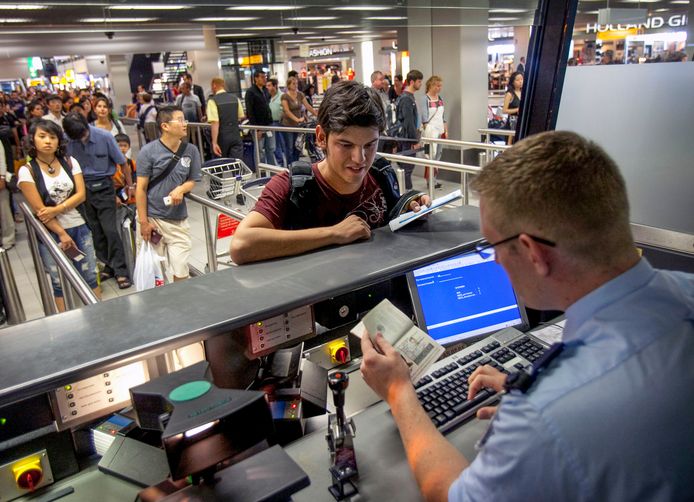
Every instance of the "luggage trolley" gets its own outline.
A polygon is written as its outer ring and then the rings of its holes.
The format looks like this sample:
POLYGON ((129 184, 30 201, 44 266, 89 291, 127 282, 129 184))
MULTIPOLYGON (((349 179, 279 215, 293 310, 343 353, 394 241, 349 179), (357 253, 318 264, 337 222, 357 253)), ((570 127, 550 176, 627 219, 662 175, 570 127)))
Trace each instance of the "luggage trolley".
POLYGON ((221 200, 228 206, 232 196, 237 196, 241 194, 241 184, 252 177, 253 173, 247 165, 240 159, 224 158, 213 159, 204 163, 201 170, 203 175, 207 181, 207 189, 206 193, 209 198, 213 200, 221 200))
MULTIPOLYGON (((204 163, 201 169, 207 185, 206 195, 213 200, 219 201, 228 206, 247 214, 253 207, 264 187, 271 177, 252 179, 253 173, 242 160, 229 158, 222 158, 208 161, 204 163)), ((216 251, 218 239, 229 237, 238 225, 238 221, 226 215, 219 214, 215 221, 213 237, 214 248, 216 251)), ((217 264, 230 265, 230 261, 224 261, 219 259, 228 256, 228 252, 217 253, 217 264)))

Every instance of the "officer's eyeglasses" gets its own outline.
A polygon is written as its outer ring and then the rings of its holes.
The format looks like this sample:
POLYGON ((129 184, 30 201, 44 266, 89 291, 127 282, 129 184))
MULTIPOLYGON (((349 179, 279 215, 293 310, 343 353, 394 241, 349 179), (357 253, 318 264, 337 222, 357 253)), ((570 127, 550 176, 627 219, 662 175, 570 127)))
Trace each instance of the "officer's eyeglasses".
MULTIPOLYGON (((491 243, 485 239, 481 240, 475 247, 476 252, 484 259, 495 259, 495 247, 513 240, 523 235, 523 233, 519 233, 494 243, 491 243)), ((551 247, 555 247, 556 243, 552 241, 539 237, 528 234, 524 234, 537 242, 551 247)))
POLYGON ((173 119, 166 122, 171 123, 177 123, 184 124, 184 125, 189 123, 189 121, 184 119, 173 119))

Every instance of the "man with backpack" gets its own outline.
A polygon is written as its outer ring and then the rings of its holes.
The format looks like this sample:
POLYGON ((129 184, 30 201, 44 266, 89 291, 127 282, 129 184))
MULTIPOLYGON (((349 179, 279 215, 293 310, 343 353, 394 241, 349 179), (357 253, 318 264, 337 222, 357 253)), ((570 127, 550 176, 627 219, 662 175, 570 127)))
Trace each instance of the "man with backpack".
POLYGON ((201 180, 201 160, 198 148, 182 140, 187 137, 187 122, 181 108, 176 106, 165 106, 158 112, 157 121, 161 134, 160 139, 144 145, 137 158, 137 177, 136 200, 141 239, 152 243, 157 254, 167 257, 174 276, 173 281, 185 280, 190 276, 188 264, 192 245, 184 196, 194 188, 196 182, 201 180))
MULTIPOLYGON (((411 70, 406 77, 405 87, 402 93, 398 98, 396 104, 396 126, 395 137, 410 141, 403 141, 398 143, 398 151, 402 152, 419 148, 418 142, 419 138, 419 126, 418 121, 419 115, 414 93, 422 87, 423 75, 419 70, 411 70)), ((405 172, 405 182, 407 191, 412 189, 412 174, 415 167, 411 164, 403 164, 399 164, 405 172)))
POLYGON ((354 81, 343 81, 331 86, 326 93, 318 113, 318 124, 316 128, 316 142, 326 154, 325 159, 312 165, 299 162, 292 165, 289 172, 274 176, 265 188, 255 207, 241 223, 232 239, 231 258, 238 264, 297 254, 336 244, 346 244, 369 238, 373 229, 384 225, 402 210, 419 210, 421 206, 431 203, 427 195, 412 192, 400 197, 393 170, 383 159, 376 159, 377 146, 380 133, 385 129, 385 113, 379 96, 374 90, 354 81))

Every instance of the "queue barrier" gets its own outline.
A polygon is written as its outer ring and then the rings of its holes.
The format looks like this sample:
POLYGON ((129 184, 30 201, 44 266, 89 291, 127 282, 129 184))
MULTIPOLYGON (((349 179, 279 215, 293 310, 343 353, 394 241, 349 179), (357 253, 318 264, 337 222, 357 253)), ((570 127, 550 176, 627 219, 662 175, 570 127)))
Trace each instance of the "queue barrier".
POLYGON ((18 290, 17 284, 7 252, 4 248, 0 248, 0 286, 2 289, 2 297, 8 324, 13 325, 18 324, 26 320, 25 312, 23 306, 18 290))
POLYGON ((99 303, 99 300, 86 282, 73 266, 71 261, 53 239, 49 231, 35 216, 33 212, 26 202, 20 202, 19 207, 23 214, 28 234, 30 249, 36 272, 39 289, 45 315, 48 316, 56 314, 57 310, 54 302, 52 288, 44 269, 44 264, 39 251, 39 240, 46 246, 57 266, 60 281, 63 291, 66 310, 72 310, 78 308, 78 299, 86 305, 99 303))

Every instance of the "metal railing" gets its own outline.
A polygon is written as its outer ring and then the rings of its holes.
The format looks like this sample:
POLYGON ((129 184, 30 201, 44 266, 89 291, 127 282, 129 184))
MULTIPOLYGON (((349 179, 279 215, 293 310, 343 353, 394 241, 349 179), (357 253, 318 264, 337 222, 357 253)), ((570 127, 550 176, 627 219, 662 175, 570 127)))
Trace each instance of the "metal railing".
POLYGON ((59 277, 63 292, 66 310, 71 310, 78 307, 77 298, 87 305, 98 303, 98 299, 90 287, 74 267, 71 261, 60 248, 44 225, 36 218, 33 212, 26 202, 20 202, 19 206, 24 216, 28 234, 30 249, 36 271, 38 284, 45 315, 49 316, 57 313, 51 285, 46 275, 39 249, 39 240, 44 244, 58 267, 59 277))
POLYGON ((229 252, 217 253, 216 246, 216 239, 212 229, 209 214, 211 209, 238 220, 242 220, 246 215, 242 212, 229 208, 216 202, 192 193, 187 193, 186 198, 201 205, 203 213, 203 221, 206 245, 207 259, 208 263, 206 268, 206 272, 216 272, 218 269, 218 259, 229 254, 229 252))
POLYGON ((8 324, 13 325, 18 324, 26 320, 25 312, 23 306, 18 290, 16 281, 7 252, 4 248, 0 248, 0 285, 2 288, 2 297, 8 324))

